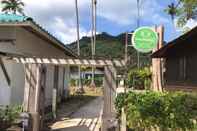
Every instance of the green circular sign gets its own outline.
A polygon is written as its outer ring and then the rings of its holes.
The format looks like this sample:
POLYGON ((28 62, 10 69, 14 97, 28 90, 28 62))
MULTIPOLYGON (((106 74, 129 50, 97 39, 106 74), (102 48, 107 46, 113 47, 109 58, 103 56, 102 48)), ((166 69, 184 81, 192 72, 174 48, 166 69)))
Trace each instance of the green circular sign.
POLYGON ((152 28, 148 27, 142 27, 138 29, 134 32, 134 33, 132 37, 132 43, 135 49, 140 52, 145 53, 147 53, 151 51, 155 48, 157 47, 158 40, 158 36, 157 34, 152 28))

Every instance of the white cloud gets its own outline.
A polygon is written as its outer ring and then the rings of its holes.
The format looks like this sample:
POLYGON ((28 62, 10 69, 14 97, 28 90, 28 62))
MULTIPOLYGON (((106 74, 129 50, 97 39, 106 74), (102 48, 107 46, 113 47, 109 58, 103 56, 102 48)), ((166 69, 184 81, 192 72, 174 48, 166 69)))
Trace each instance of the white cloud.
MULTIPOLYGON (((25 3, 25 11, 27 15, 33 17, 35 21, 36 21, 40 24, 45 28, 51 32, 60 39, 66 44, 72 42, 76 40, 76 24, 75 5, 75 1, 73 0, 41 0, 43 1, 37 0, 26 0, 28 1, 23 0, 25 3)), ((86 11, 87 0, 83 0, 83 2, 79 2, 80 14, 80 16, 86 14, 81 14, 86 11)), ((82 27, 80 27, 80 35, 81 37, 87 34, 88 34, 89 31, 82 27)))
MULTIPOLYGON (((35 21, 42 25, 45 28, 51 32, 65 43, 69 43, 76 40, 76 27, 75 4, 75 0, 23 0, 25 3, 25 13, 29 16, 33 17, 35 21)), ((136 21, 137 11, 136 4, 136 0, 98 0, 98 17, 103 18, 109 22, 117 23, 119 26, 131 26, 135 25, 136 21)), ((141 20, 151 23, 155 24, 162 23, 166 23, 169 21, 164 17, 159 14, 161 10, 157 0, 141 0, 141 20)), ((84 23, 80 25, 80 36, 89 36, 91 27, 90 23, 91 17, 91 0, 78 0, 80 13, 80 23, 84 23)))
MULTIPOLYGON (((68 24, 64 22, 61 18, 56 18, 52 28, 52 31, 53 29, 55 31, 55 35, 59 37, 60 39, 66 43, 69 43, 75 41, 77 39, 76 34, 76 27, 71 24, 68 24)), ((80 37, 87 36, 89 36, 89 32, 91 31, 86 31, 85 29, 81 28, 80 31, 80 37)))
POLYGON ((193 28, 197 26, 197 20, 191 19, 187 22, 186 27, 193 28))
MULTIPOLYGON (((123 25, 131 25, 135 24, 137 16, 137 5, 136 0, 125 0, 127 1, 119 0, 100 0, 99 4, 98 5, 98 15, 111 21, 118 24, 123 25)), ((141 20, 150 22, 155 23, 157 22, 158 25, 158 19, 159 21, 159 22, 164 23, 168 22, 168 19, 160 15, 162 7, 157 3, 159 1, 155 0, 141 0, 140 5, 140 14, 141 20)))

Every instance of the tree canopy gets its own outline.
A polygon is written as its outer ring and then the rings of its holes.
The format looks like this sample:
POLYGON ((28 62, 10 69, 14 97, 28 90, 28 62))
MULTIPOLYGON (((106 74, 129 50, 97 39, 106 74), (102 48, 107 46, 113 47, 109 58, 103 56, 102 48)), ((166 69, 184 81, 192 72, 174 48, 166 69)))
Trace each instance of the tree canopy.
POLYGON ((24 12, 23 7, 26 5, 20 0, 2 0, 1 4, 3 5, 2 12, 9 13, 17 14, 18 13, 24 15, 24 12))
POLYGON ((173 2, 170 4, 168 6, 165 10, 166 13, 170 15, 173 21, 174 21, 175 18, 177 18, 177 24, 180 28, 181 27, 185 26, 188 20, 192 19, 196 20, 197 18, 197 0, 178 0, 175 2, 173 2))

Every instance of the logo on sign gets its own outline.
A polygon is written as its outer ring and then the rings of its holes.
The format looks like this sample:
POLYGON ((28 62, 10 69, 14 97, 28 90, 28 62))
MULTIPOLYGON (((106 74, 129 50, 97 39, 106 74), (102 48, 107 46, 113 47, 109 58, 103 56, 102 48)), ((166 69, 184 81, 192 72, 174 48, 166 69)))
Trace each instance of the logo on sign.
POLYGON ((132 43, 135 49, 140 52, 145 53, 151 52, 153 49, 157 47, 158 40, 158 36, 157 34, 152 28, 148 27, 142 27, 138 29, 134 32, 134 33, 132 37, 132 43))

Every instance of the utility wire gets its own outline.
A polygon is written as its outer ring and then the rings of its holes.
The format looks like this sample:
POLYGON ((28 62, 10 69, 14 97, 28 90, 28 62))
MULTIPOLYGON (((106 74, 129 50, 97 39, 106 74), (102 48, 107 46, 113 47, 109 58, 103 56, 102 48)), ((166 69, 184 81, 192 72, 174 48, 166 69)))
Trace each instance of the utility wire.
MULTIPOLYGON (((140 0, 137 0, 137 28, 141 27, 140 26, 140 0)), ((140 53, 141 52, 137 51, 137 65, 139 69, 140 67, 140 53)))

